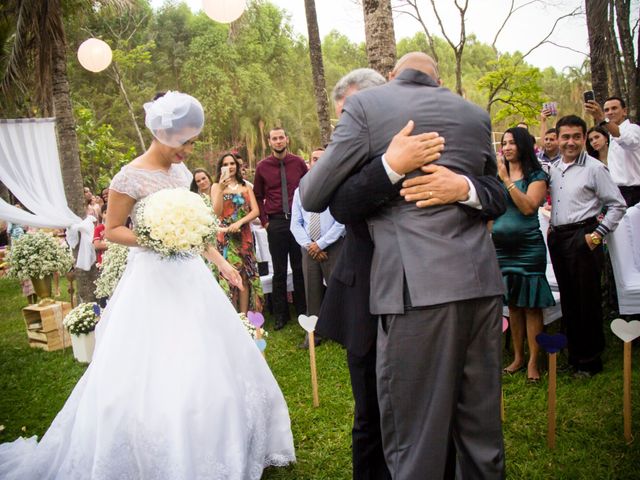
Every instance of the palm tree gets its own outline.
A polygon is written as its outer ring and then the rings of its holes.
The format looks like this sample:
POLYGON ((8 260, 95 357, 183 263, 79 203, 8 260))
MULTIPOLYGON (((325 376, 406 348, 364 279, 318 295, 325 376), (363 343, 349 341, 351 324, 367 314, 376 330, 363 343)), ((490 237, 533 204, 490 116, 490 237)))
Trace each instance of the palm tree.
MULTIPOLYGON (((7 57, 0 82, 0 91, 6 94, 13 86, 23 90, 26 82, 35 73, 35 92, 40 104, 42 114, 53 114, 56 118, 57 132, 62 174, 67 202, 72 211, 81 217, 85 216, 83 185, 75 124, 66 67, 67 49, 63 19, 61 0, 7 0, 0 11, 2 16, 15 19, 15 31, 13 37, 13 43, 7 57)), ((89 272, 78 272, 78 293, 83 302, 94 298, 93 275, 89 272)), ((121 7, 131 4, 126 0, 101 0, 100 5, 121 7)), ((94 2, 86 0, 87 7, 92 7, 94 2)))
POLYGON ((322 145, 329 143, 331 133, 330 118, 328 108, 328 102, 326 88, 322 55, 315 5, 315 0, 305 0, 305 6, 309 40, 309 48, 315 96, 321 135, 322 145))
POLYGON ((386 78, 393 68, 396 61, 396 49, 394 27, 390 0, 363 0, 362 3, 364 15, 366 42, 366 49, 370 67, 378 71, 386 78))

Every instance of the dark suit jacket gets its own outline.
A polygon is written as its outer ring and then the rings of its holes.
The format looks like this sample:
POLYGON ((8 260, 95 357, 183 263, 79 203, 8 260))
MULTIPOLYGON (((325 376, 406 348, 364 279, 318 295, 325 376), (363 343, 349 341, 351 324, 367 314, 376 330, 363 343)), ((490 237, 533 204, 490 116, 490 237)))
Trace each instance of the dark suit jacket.
MULTIPOLYGON (((377 333, 376 317, 370 314, 369 303, 371 262, 374 248, 365 219, 381 206, 397 196, 402 181, 395 185, 391 183, 381 161, 381 157, 377 157, 339 187, 334 195, 330 204, 330 210, 335 219, 346 226, 346 236, 341 253, 328 284, 315 330, 322 336, 333 339, 345 347, 352 355, 363 356, 375 345, 377 333)), ((487 220, 496 218, 505 212, 506 202, 502 188, 493 171, 479 177, 468 176, 476 190, 482 209, 478 210, 462 205, 458 206, 470 215, 478 215, 487 220)))

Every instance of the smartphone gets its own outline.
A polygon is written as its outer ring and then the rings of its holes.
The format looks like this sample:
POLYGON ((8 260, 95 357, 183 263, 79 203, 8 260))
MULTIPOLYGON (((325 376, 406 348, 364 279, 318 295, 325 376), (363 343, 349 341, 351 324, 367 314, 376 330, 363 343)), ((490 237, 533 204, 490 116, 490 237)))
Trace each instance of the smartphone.
POLYGON ((585 91, 583 94, 584 103, 586 103, 589 101, 595 101, 595 95, 593 90, 587 90, 589 91, 585 91))
POLYGON ((221 168, 221 179, 225 179, 225 178, 229 177, 230 173, 230 167, 228 166, 224 166, 222 167, 221 168))
POLYGON ((551 116, 556 116, 558 113, 557 106, 557 102, 545 102, 547 103, 543 103, 543 110, 549 110, 551 116))

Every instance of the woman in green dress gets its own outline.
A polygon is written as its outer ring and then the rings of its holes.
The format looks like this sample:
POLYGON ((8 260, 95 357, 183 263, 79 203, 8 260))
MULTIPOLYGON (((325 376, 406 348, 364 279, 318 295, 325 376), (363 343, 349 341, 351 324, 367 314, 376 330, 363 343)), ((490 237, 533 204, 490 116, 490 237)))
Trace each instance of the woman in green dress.
POLYGON ((505 301, 509 308, 510 322, 514 351, 514 361, 503 370, 508 375, 525 368, 524 344, 525 332, 527 336, 530 356, 527 365, 527 377, 530 382, 537 382, 540 378, 537 362, 538 348, 536 337, 543 329, 542 309, 555 304, 545 273, 546 267, 546 248, 538 220, 538 209, 546 196, 548 180, 535 155, 533 140, 528 131, 522 128, 510 128, 502 136, 502 154, 498 156, 498 174, 503 183, 508 202, 506 213, 494 221, 492 233, 505 286, 505 301))

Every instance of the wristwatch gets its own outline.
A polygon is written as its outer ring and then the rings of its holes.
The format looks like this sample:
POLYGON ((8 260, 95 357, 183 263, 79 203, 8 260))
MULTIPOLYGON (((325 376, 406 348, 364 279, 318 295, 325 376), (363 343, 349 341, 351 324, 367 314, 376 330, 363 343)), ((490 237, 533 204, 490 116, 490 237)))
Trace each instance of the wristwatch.
POLYGON ((606 118, 606 117, 597 125, 601 127, 606 127, 610 122, 609 118, 606 118))
POLYGON ((602 239, 594 232, 590 235, 591 242, 595 245, 597 245, 601 244, 602 239))

